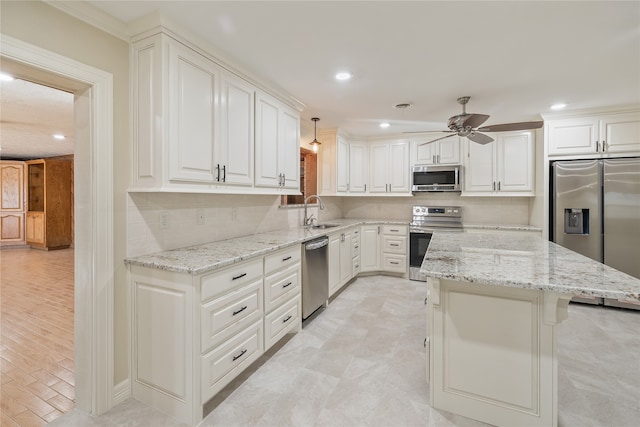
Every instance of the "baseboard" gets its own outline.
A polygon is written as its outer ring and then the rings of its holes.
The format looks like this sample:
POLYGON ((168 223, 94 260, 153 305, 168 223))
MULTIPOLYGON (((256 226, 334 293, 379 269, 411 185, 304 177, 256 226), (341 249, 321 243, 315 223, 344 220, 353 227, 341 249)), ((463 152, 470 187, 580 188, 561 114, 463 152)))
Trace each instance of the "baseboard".
POLYGON ((131 396, 131 391, 130 382, 128 378, 113 387, 113 407, 123 402, 131 396))

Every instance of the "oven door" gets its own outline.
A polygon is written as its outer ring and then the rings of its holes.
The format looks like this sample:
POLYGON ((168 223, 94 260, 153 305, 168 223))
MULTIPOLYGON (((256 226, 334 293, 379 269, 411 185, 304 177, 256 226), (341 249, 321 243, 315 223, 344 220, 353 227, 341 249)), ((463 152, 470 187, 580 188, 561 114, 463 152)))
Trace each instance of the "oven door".
POLYGON ((426 281, 426 278, 420 275, 420 269, 432 236, 432 231, 423 231, 412 229, 410 232, 410 262, 409 277, 411 280, 426 281))

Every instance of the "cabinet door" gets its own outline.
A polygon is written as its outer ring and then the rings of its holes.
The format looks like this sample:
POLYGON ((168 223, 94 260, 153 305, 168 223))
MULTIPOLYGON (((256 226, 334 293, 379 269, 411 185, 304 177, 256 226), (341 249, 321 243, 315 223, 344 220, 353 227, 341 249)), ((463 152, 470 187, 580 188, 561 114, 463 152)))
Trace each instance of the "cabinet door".
POLYGON ((26 242, 38 245, 45 245, 45 229, 44 225, 45 215, 44 213, 36 212, 31 212, 26 215, 26 242))
POLYGON ((341 233, 337 233, 329 236, 328 255, 328 270, 329 292, 330 295, 338 289, 340 285, 340 280, 341 272, 340 268, 341 254, 341 233))
POLYGON ((468 153, 465 159, 464 179, 465 181, 464 192, 493 192, 495 185, 495 180, 493 175, 495 166, 494 146, 495 142, 483 145, 471 141, 467 141, 468 153))
POLYGON ((349 143, 342 137, 337 135, 336 139, 337 153, 336 163, 337 175, 337 192, 346 192, 349 188, 349 143))
POLYGON ((169 179, 173 181, 181 181, 205 183, 213 183, 215 176, 214 148, 216 119, 217 87, 220 69, 211 61, 182 45, 177 43, 169 43, 169 78, 170 94, 168 106, 169 110, 169 179))
POLYGON ((370 167, 369 190, 370 193, 386 193, 388 189, 388 181, 387 177, 388 163, 388 152, 389 148, 388 144, 374 144, 370 146, 370 167))
POLYGON ((349 232, 347 232, 342 234, 340 250, 340 285, 343 285, 351 279, 353 275, 352 241, 352 234, 349 232))
POLYGON ((396 142, 389 145, 389 158, 387 166, 388 170, 389 192, 403 192, 408 193, 410 189, 409 158, 409 145, 408 141, 403 141, 399 142, 396 142))
POLYGON ((367 166, 367 146, 363 143, 352 143, 349 144, 349 193, 362 193, 366 192, 367 178, 368 171, 367 166))
POLYGON ((300 185, 300 123, 299 114, 295 111, 287 107, 283 106, 281 112, 280 137, 278 151, 278 164, 280 171, 283 175, 283 187, 290 189, 299 189, 300 185))
POLYGON ((440 137, 438 133, 437 136, 431 136, 427 138, 414 141, 416 145, 415 150, 416 156, 414 160, 414 164, 429 165, 435 164, 436 160, 437 146, 438 142, 428 142, 440 137))
POLYGON ((9 164, 4 164, 0 166, 0 184, 1 190, 0 211, 9 211, 22 212, 25 208, 24 192, 25 182, 25 168, 24 164, 14 163, 9 164))
POLYGON ((593 154, 597 152, 596 142, 598 141, 598 122, 597 118, 579 118, 577 119, 572 119, 553 121, 548 122, 547 126, 548 144, 549 155, 593 154))
POLYGON ((603 145, 604 152, 610 153, 631 152, 640 153, 640 113, 628 113, 626 114, 617 114, 605 117, 600 122, 600 140, 603 145))
POLYGON ((25 233, 24 214, 22 213, 4 213, 0 215, 0 242, 24 242, 25 238, 24 233, 25 233))
POLYGON ((255 184, 261 186, 278 187, 280 183, 280 173, 278 169, 278 142, 279 134, 278 123, 280 111, 279 110, 280 105, 275 99, 265 94, 259 92, 256 96, 256 172, 255 184))
POLYGON ((497 183, 496 190, 503 192, 533 192, 534 186, 534 153, 533 134, 530 132, 519 132, 515 134, 498 134, 496 138, 496 148, 497 162, 496 175, 497 183))
POLYGON ((221 76, 220 105, 220 136, 219 143, 216 143, 216 167, 221 170, 216 170, 216 183, 223 183, 249 185, 253 185, 253 159, 254 137, 254 88, 249 83, 235 76, 226 73, 221 76))
POLYGON ((455 136, 438 142, 438 147, 437 160, 439 164, 460 164, 460 138, 457 136, 455 136))
POLYGON ((375 271, 380 270, 379 265, 380 244, 379 243, 379 226, 365 225, 361 227, 360 263, 362 272, 375 271))

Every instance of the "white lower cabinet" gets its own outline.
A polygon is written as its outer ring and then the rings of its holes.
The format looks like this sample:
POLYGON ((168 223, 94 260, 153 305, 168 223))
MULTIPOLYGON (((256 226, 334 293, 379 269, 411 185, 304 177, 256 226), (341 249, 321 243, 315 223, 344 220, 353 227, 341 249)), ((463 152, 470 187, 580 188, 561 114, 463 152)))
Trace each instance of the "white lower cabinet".
POLYGON ((329 242, 328 255, 329 297, 334 294, 353 277, 352 234, 352 229, 346 231, 329 235, 329 242))
POLYGON ((376 225, 362 225, 360 229, 361 236, 360 266, 361 272, 380 271, 380 264, 379 260, 380 256, 380 244, 379 242, 380 226, 376 225))
POLYGON ((204 404, 287 333, 301 330, 301 253, 300 244, 205 274, 193 275, 131 265, 132 337, 132 393, 134 398, 153 406, 190 425, 196 425, 202 420, 204 404))

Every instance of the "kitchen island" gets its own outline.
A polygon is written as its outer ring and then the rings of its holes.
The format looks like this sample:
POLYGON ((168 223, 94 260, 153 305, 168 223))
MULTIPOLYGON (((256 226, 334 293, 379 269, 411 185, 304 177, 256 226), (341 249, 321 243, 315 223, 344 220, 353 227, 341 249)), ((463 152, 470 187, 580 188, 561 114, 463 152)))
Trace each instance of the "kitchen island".
POLYGON ((430 402, 433 407, 499 426, 557 426, 558 415, 556 326, 567 317, 567 306, 572 296, 590 296, 640 301, 640 280, 529 233, 437 233, 433 237, 421 268, 421 273, 427 276, 428 291, 427 308, 427 380, 430 384, 430 402))

